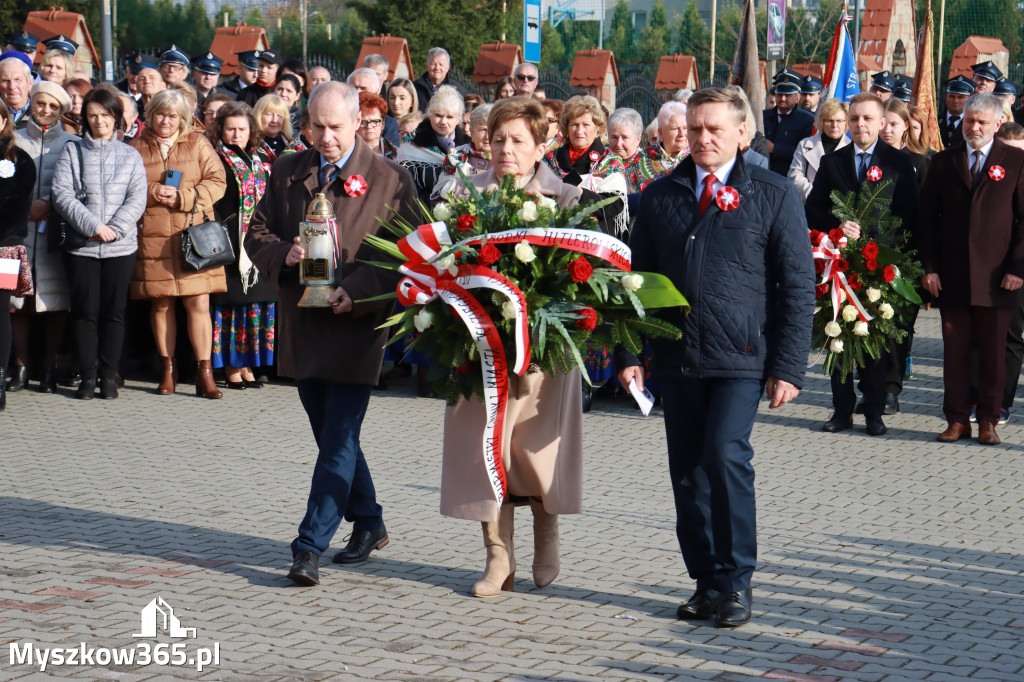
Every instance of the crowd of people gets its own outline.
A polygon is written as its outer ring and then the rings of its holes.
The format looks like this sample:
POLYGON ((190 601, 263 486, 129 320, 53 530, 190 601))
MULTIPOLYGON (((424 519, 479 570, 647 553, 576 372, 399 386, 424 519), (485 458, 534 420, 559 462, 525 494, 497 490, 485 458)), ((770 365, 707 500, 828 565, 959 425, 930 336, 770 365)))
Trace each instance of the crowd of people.
MULTIPOLYGON (((197 397, 220 398, 228 390, 259 389, 272 369, 295 380, 319 448, 307 509, 294 542, 289 578, 301 585, 319 584, 318 562, 343 519, 353 522, 352 536, 333 561, 359 564, 390 541, 358 435, 372 387, 416 371, 420 395, 429 396, 428 357, 392 346, 393 369, 380 375, 393 303, 373 299, 398 281, 368 264, 363 239, 397 216, 415 225, 429 218, 419 207, 499 186, 504 177, 564 208, 611 198, 596 214, 601 229, 631 243, 634 268, 665 273, 692 302, 692 313, 674 320, 684 332, 682 341, 650 343, 642 356, 592 347, 585 360, 589 381, 578 374, 517 377, 507 410, 508 500, 493 499, 478 438, 487 417, 479 403, 463 400, 446 411, 441 512, 481 522, 488 561, 473 595, 491 597, 514 584, 513 507, 530 506, 534 520, 534 581, 544 587, 559 575, 557 515, 581 511, 582 421, 595 385, 651 387, 663 398, 681 550, 697 590, 678 615, 731 628, 749 621, 756 540, 750 433, 762 393, 776 409, 798 397, 808 356, 815 281, 807 226, 857 239, 874 228, 834 217, 833 192, 860 192, 870 172, 889 178, 891 208, 923 261, 921 289, 943 313, 945 443, 969 437, 976 420, 983 445, 1000 442, 994 427, 1008 420, 1024 353, 1024 313, 1018 292, 1024 280, 1024 151, 1016 89, 991 61, 947 82, 938 127, 946 152, 930 149, 926 113, 912 105, 908 80, 883 71, 851 102, 820 98, 821 81, 784 69, 774 76, 767 111, 754 111, 740 86, 677 92, 648 123, 632 108, 609 109, 589 94, 556 101, 544 96, 536 64, 520 63, 487 102, 450 77, 451 57, 439 46, 426 53, 426 72, 415 81, 395 77, 386 58, 372 54, 340 84, 324 69, 262 49, 238 54, 238 75, 226 80, 213 53, 192 58, 173 45, 153 60, 136 54, 119 84, 93 83, 74 68, 75 44, 61 35, 50 40, 38 66, 29 57, 36 45, 21 33, 0 57, 0 259, 21 262, 16 284, 0 293, 0 376, 0 410, 9 391, 56 391, 62 342, 71 347, 75 395, 117 399, 129 301, 147 302, 155 356, 160 360, 155 393, 173 394, 179 378, 178 320, 185 319, 197 397), (297 230, 316 191, 344 221, 338 256, 344 276, 330 295, 331 311, 301 308, 297 267, 305 256, 297 230), (214 220, 225 227, 234 258, 224 266, 198 268, 184 255, 186 231, 214 220), (736 192, 738 205, 719 203, 726 189, 736 192)), ((852 377, 832 376, 833 412, 822 430, 843 432, 863 413, 869 436, 886 434, 883 416, 895 413, 911 357, 915 316, 903 322, 908 337, 859 368, 859 403, 852 377)))

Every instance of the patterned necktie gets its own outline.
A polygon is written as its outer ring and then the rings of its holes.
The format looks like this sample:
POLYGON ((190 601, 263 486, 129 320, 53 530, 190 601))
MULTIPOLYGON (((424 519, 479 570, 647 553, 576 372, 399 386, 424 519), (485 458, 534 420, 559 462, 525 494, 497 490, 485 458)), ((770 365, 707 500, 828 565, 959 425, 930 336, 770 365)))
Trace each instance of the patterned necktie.
POLYGON ((972 183, 977 183, 980 174, 982 169, 983 161, 983 154, 981 150, 974 150, 974 163, 971 169, 972 183))
POLYGON ((702 217, 710 205, 713 197, 713 188, 717 180, 714 174, 710 174, 705 177, 703 190, 699 200, 698 209, 702 217))
POLYGON ((321 187, 326 186, 331 180, 337 168, 333 163, 329 163, 320 168, 319 178, 321 187))
POLYGON ((870 155, 866 152, 857 153, 859 158, 858 173, 858 181, 861 182, 865 181, 870 155))

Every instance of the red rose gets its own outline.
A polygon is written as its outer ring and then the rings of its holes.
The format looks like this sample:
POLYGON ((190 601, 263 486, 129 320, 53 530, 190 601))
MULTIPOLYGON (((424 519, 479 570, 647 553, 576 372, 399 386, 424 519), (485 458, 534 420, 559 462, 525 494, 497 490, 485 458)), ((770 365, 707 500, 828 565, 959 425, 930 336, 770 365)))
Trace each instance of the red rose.
POLYGON ((458 372, 463 373, 468 373, 472 366, 471 362, 467 361, 467 362, 461 365, 456 366, 455 368, 458 372))
POLYGON ((809 234, 810 240, 813 246, 819 245, 821 240, 824 235, 823 233, 817 230, 810 230, 809 234))
POLYGON ((851 273, 848 277, 848 282, 852 284, 852 283, 859 282, 859 275, 856 273, 851 273))
POLYGON ((850 286, 854 291, 858 291, 862 288, 863 284, 859 281, 850 281, 850 286))
POLYGON ((581 256, 574 260, 569 262, 567 266, 569 272, 574 282, 587 282, 594 272, 593 268, 587 260, 581 256))
POLYGON ((584 331, 593 331, 597 325, 597 311, 589 307, 585 307, 575 311, 579 314, 583 316, 575 321, 575 323, 577 328, 584 331))
POLYGON ((494 245, 487 243, 480 249, 477 261, 478 264, 484 266, 489 266, 498 261, 502 254, 494 245))
POLYGON ((890 283, 894 279, 896 275, 895 268, 891 265, 886 265, 883 270, 883 278, 886 283, 890 283))
POLYGON ((815 259, 814 261, 815 271, 818 275, 822 273, 826 267, 826 262, 822 259, 815 259))
POLYGON ((820 298, 827 294, 829 290, 829 286, 826 282, 826 284, 820 284, 815 286, 815 292, 816 298, 820 298))
POLYGON ((830 240, 836 245, 844 236, 844 232, 840 229, 836 228, 829 231, 828 235, 830 240))
POLYGON ((462 214, 457 220, 456 226, 459 231, 464 232, 472 231, 475 227, 477 220, 476 216, 469 214, 462 214))
POLYGON ((871 258, 866 260, 866 266, 869 271, 873 271, 877 270, 879 264, 876 258, 871 258))
POLYGON ((849 263, 844 259, 838 259, 835 263, 835 269, 839 272, 846 272, 849 267, 849 263))
POLYGON ((877 259, 878 255, 878 247, 876 243, 872 241, 870 241, 862 247, 862 253, 866 260, 867 259, 877 259))

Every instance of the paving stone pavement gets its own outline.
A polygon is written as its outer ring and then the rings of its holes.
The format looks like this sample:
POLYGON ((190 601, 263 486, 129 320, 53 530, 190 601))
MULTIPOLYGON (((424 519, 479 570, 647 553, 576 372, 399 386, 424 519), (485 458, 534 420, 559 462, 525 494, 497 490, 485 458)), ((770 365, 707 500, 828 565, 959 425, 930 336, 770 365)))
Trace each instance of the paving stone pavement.
MULTIPOLYGON (((286 578, 290 542, 302 514, 316 450, 293 386, 281 384, 206 401, 189 395, 184 385, 174 397, 156 397, 151 383, 130 381, 119 401, 78 402, 66 390, 59 396, 13 393, 0 425, 0 679, 400 680, 863 680, 1024 680, 1023 418, 999 428, 1004 445, 938 444, 932 438, 943 427, 937 312, 922 313, 916 341, 914 371, 886 437, 868 438, 860 421, 853 433, 821 434, 830 399, 826 378, 812 374, 796 404, 770 413, 763 402, 755 432, 761 563, 755 577, 755 621, 732 632, 675 620, 675 609, 693 590, 678 553, 660 410, 644 420, 627 401, 599 400, 586 418, 585 512, 561 518, 562 571, 555 583, 539 591, 529 577, 532 546, 528 513, 519 513, 517 592, 482 601, 467 595, 485 559, 478 524, 440 517, 437 512, 443 404, 415 397, 410 379, 373 394, 362 441, 384 508, 392 542, 363 566, 345 568, 326 563, 320 588, 294 588, 286 578), (9 649, 29 643, 45 647, 128 647, 184 642, 187 656, 218 643, 220 662, 203 670, 150 664, 38 667, 11 661, 9 649), (139 638, 140 611, 159 595, 172 607, 182 626, 197 628, 195 639, 139 638)), ((330 551, 344 545, 344 528, 330 551)))

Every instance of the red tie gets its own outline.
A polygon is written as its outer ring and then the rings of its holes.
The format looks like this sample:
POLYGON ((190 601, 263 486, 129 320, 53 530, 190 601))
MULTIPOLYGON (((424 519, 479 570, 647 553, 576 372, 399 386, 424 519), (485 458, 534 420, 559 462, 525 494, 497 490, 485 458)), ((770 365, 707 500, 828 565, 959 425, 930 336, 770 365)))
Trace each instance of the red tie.
POLYGON ((703 191, 700 197, 698 206, 700 215, 702 216, 710 206, 713 196, 713 188, 717 180, 714 174, 710 174, 705 177, 703 191))

